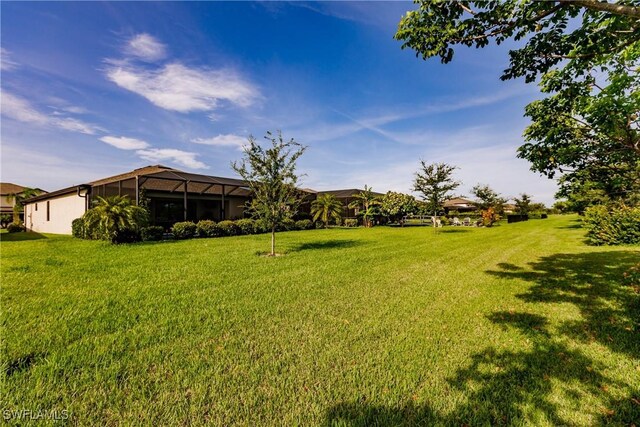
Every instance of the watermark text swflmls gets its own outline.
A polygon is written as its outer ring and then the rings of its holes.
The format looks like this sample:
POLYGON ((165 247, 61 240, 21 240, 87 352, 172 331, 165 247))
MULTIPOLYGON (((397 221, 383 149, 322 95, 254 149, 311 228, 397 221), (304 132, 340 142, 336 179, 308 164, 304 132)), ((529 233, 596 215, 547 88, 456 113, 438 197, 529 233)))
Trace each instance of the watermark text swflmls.
POLYGON ((66 409, 59 410, 59 409, 46 410, 40 409, 36 410, 28 409, 2 409, 2 416, 5 421, 14 420, 66 420, 70 418, 70 411, 66 409))

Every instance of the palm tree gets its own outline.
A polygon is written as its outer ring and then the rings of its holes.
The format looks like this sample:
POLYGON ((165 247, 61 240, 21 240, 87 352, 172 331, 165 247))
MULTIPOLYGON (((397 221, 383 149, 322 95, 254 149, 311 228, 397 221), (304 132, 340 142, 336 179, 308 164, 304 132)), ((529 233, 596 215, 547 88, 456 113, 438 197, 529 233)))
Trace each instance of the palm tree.
POLYGON ((353 194, 351 197, 355 199, 349 204, 349 208, 356 209, 362 209, 359 214, 363 219, 363 225, 366 227, 372 227, 372 220, 377 213, 376 207, 381 203, 371 189, 373 188, 365 186, 364 190, 358 193, 353 194))
POLYGON ((32 197, 36 196, 41 193, 39 190, 31 188, 24 188, 21 192, 15 193, 11 193, 7 195, 7 200, 10 202, 14 201, 13 210, 13 223, 20 223, 20 213, 23 212, 23 207, 22 203, 26 200, 32 197))
POLYGON ((342 203, 332 194, 321 194, 316 200, 311 203, 311 212, 314 221, 321 220, 325 229, 331 219, 340 220, 343 207, 342 203))
POLYGON ((128 196, 113 196, 109 197, 97 197, 92 206, 83 216, 86 230, 90 230, 91 238, 97 238, 109 240, 114 244, 117 240, 119 233, 128 230, 136 230, 145 224, 148 218, 148 213, 144 208, 132 204, 128 196))

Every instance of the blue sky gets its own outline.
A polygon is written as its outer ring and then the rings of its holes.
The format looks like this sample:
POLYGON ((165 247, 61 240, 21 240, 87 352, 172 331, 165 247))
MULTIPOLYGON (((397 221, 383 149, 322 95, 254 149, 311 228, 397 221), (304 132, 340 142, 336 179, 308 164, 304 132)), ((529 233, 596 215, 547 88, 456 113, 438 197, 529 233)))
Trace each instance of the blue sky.
POLYGON ((420 159, 457 164, 456 178, 464 183, 457 192, 464 195, 477 183, 486 183, 508 197, 528 191, 536 200, 551 203, 556 183, 529 171, 529 163, 515 157, 527 119, 523 118, 523 107, 538 96, 537 88, 520 81, 501 82, 498 77, 507 64, 507 46, 458 50, 453 62, 444 66, 436 59, 422 61, 392 38, 399 20, 413 3, 333 2, 320 3, 244 2, 125 3, 35 3, 1 2, 2 180, 52 190, 157 163, 189 171, 220 176, 234 176, 229 163, 242 157, 241 147, 250 133, 260 139, 267 130, 281 129, 287 139, 292 137, 309 147, 299 164, 304 186, 320 190, 371 186, 377 191, 409 191, 420 159))

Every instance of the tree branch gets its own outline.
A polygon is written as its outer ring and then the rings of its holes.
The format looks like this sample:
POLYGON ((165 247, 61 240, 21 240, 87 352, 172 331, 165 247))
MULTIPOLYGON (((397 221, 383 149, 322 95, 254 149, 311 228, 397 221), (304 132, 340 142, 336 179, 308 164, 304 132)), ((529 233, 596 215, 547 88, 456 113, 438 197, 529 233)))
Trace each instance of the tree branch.
POLYGON ((580 6, 588 9, 611 13, 617 15, 626 16, 638 19, 640 19, 640 8, 635 6, 617 4, 609 3, 605 1, 591 0, 558 0, 559 3, 571 4, 580 6))

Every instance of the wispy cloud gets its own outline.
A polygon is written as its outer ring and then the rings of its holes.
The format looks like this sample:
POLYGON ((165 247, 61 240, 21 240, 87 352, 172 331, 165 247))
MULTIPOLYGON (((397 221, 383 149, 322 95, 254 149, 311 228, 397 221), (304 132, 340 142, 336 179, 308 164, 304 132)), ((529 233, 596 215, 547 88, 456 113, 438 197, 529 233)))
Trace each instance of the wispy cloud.
POLYGON ((153 62, 165 58, 167 54, 166 51, 166 46, 150 35, 146 33, 141 33, 131 38, 127 43, 124 50, 126 54, 148 62, 153 62))
POLYGON ((5 91, 1 91, 1 111, 2 115, 8 118, 22 122, 46 127, 47 126, 58 128, 67 131, 93 135, 102 130, 99 126, 93 125, 71 117, 61 117, 55 114, 49 115, 41 112, 31 105, 29 101, 5 91))
POLYGON ((413 108, 405 110, 395 108, 393 111, 381 111, 357 114, 345 113, 335 109, 331 111, 343 119, 341 123, 330 122, 326 123, 317 120, 308 125, 299 125, 291 129, 297 136, 311 142, 316 141, 327 141, 339 139, 364 131, 369 131, 379 135, 389 141, 403 144, 407 143, 412 144, 421 139, 424 140, 424 133, 411 135, 407 133, 400 133, 386 129, 385 126, 408 120, 417 119, 428 116, 451 113, 468 109, 491 105, 524 94, 518 89, 510 89, 491 94, 480 95, 459 100, 445 99, 435 100, 430 103, 419 105, 413 108))
POLYGON ((208 138, 200 138, 192 139, 191 142, 198 144, 214 146, 229 147, 236 147, 240 150, 247 143, 247 139, 248 138, 233 134, 221 134, 214 137, 208 138))
POLYGON ((4 48, 0 48, 0 70, 3 71, 10 71, 17 68, 18 64, 10 59, 10 52, 4 48))
POLYGON ((137 150, 149 148, 151 146, 146 142, 135 138, 123 137, 105 136, 99 139, 101 141, 122 150, 137 150))
POLYGON ((112 67, 107 70, 107 78, 121 87, 144 97, 157 106, 166 109, 185 113, 193 111, 208 111, 216 109, 221 101, 226 101, 244 107, 251 105, 258 95, 258 91, 249 83, 230 70, 215 70, 191 68, 179 63, 172 63, 158 69, 149 70, 127 64, 112 67))
POLYGON ((193 169, 203 169, 207 168, 206 164, 196 159, 197 153, 182 151, 183 150, 162 148, 163 149, 153 148, 136 151, 136 154, 142 159, 154 162, 170 161, 183 166, 193 169))

